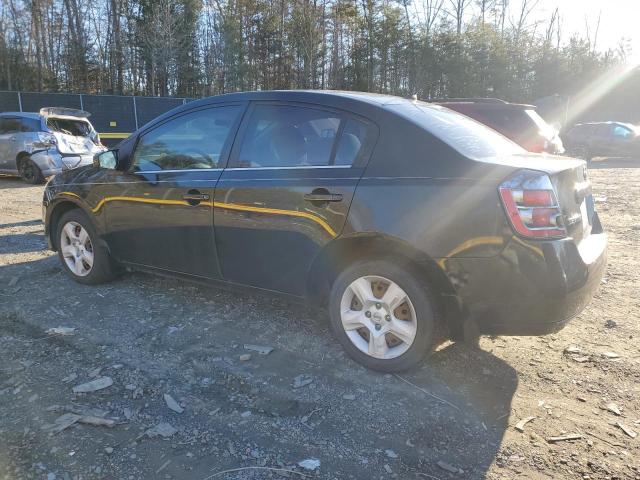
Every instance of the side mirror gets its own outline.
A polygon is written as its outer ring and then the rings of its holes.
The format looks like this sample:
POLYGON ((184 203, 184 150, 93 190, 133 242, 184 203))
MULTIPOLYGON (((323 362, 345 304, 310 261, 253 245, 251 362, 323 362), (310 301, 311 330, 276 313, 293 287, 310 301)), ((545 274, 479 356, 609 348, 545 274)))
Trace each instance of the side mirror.
POLYGON ((117 156, 117 150, 108 150, 95 155, 93 159, 93 163, 94 167, 106 169, 116 169, 118 161, 117 156))

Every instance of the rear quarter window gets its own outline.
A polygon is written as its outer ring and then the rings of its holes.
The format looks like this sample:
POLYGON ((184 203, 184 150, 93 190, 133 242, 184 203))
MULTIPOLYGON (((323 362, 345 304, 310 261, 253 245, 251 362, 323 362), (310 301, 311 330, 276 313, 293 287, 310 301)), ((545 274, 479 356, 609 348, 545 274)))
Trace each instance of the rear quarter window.
POLYGON ((463 155, 473 159, 478 159, 516 154, 526 152, 523 148, 492 129, 466 116, 440 106, 428 104, 423 102, 413 102, 409 104, 403 103, 392 107, 392 108, 459 152, 463 155))

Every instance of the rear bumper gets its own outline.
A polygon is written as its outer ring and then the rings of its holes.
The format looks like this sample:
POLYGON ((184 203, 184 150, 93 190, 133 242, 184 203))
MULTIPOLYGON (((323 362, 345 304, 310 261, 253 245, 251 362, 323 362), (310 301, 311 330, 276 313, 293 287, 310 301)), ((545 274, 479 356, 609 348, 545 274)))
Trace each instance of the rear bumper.
POLYGON ((483 334, 502 335, 539 335, 556 332, 564 327, 569 320, 581 312, 590 301, 601 282, 606 265, 607 255, 607 239, 604 233, 592 234, 577 245, 570 239, 540 242, 529 242, 513 237, 500 255, 489 259, 469 258, 451 259, 447 267, 447 274, 454 287, 463 306, 483 334))

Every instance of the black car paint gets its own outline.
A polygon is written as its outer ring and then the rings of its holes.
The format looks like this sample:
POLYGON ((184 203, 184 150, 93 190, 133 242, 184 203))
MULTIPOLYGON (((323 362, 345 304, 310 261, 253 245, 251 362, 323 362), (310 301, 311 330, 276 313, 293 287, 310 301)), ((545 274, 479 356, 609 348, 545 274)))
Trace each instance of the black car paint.
MULTIPOLYGON (((539 334, 557 330, 588 303, 600 281, 606 261, 606 240, 594 211, 591 236, 582 241, 579 234, 560 240, 532 241, 515 236, 501 207, 497 193, 499 183, 520 168, 535 168, 553 175, 580 165, 579 161, 533 155, 475 160, 467 158, 411 121, 411 106, 407 103, 401 115, 385 106, 402 100, 383 96, 299 91, 232 94, 200 100, 171 111, 142 128, 119 146, 118 171, 87 167, 61 174, 51 180, 45 191, 45 229, 51 245, 52 221, 64 206, 75 205, 87 212, 115 258, 127 264, 206 281, 223 280, 301 297, 316 295, 321 287, 314 278, 331 263, 330 255, 347 244, 359 249, 375 244, 378 254, 397 254, 414 262, 435 286, 456 318, 472 317, 483 332, 498 334, 539 334), (242 104, 245 109, 260 101, 318 105, 365 119, 377 131, 368 163, 348 168, 228 169, 146 174, 128 173, 128 161, 139 136, 178 114, 211 105, 242 104), (305 200, 303 195, 324 190, 343 196, 341 201, 322 205, 305 200), (180 199, 183 194, 197 190, 213 199, 192 205, 180 199)), ((220 163, 224 167, 234 146, 220 163)))

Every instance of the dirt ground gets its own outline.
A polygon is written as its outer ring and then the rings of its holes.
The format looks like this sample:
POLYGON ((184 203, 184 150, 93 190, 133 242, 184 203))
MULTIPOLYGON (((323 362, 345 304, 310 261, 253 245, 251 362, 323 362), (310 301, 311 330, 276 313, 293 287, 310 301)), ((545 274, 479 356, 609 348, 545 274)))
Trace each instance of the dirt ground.
POLYGON ((603 284, 590 306, 561 332, 550 336, 482 338, 479 351, 459 344, 446 344, 417 371, 398 376, 369 372, 346 357, 329 332, 325 315, 305 306, 270 297, 203 286, 132 272, 103 287, 78 286, 64 274, 55 255, 45 249, 40 205, 43 187, 29 187, 14 179, 0 178, 0 479, 215 479, 311 478, 334 479, 502 479, 525 478, 639 479, 640 471, 640 417, 640 161, 601 160, 590 171, 599 213, 610 236, 609 265, 603 284), (112 379, 112 386, 90 393, 73 393, 73 386, 105 377, 112 379), (268 356, 244 349, 244 343, 274 347, 268 356), (46 335, 51 327, 75 327, 74 335, 46 335), (306 470, 297 463, 315 458, 321 462, 316 470, 306 470), (164 394, 180 403, 181 414, 169 409, 164 394), (548 437, 575 435, 579 438, 549 443, 548 437), (535 417, 519 431, 515 424, 528 417, 535 417), (295 389, 296 377, 301 378, 312 382, 295 389))

